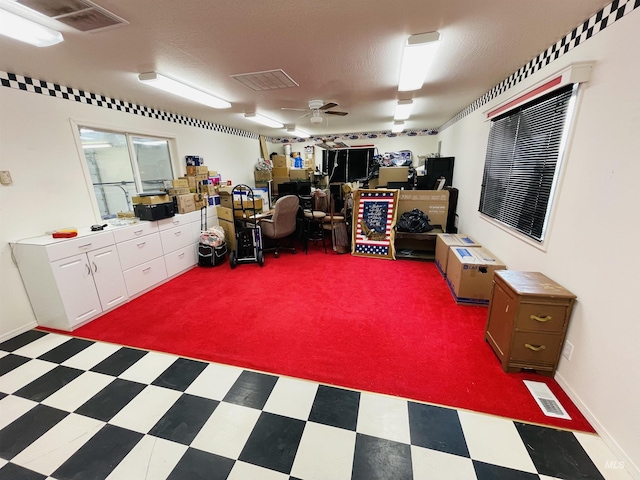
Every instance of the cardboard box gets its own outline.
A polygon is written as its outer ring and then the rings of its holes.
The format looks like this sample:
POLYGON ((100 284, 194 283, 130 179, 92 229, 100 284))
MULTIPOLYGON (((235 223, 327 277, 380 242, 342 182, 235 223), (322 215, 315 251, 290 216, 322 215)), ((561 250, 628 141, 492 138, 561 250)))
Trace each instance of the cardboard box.
POLYGON ((262 198, 254 196, 254 199, 250 198, 234 199, 233 205, 236 210, 244 208, 245 210, 250 209, 254 209, 258 211, 262 211, 263 203, 262 198))
POLYGON ((194 195, 190 193, 191 194, 179 195, 175 196, 178 210, 178 213, 182 214, 191 212, 196 210, 194 195))
POLYGON ((442 276, 446 278, 447 264, 450 248, 451 247, 459 246, 470 247, 477 247, 482 246, 466 235, 460 234, 451 234, 446 233, 437 235, 435 247, 435 263, 442 276))
POLYGON ((271 159, 273 163, 273 167, 277 167, 281 168, 284 167, 288 167, 290 166, 289 157, 284 155, 272 155, 271 159))
POLYGON ((193 202, 195 203, 195 210, 198 210, 206 206, 207 205, 207 201, 204 199, 193 202))
POLYGON ((196 169, 199 167, 188 165, 186 167, 186 175, 189 176, 195 176, 196 174, 196 169))
POLYGON ((209 170, 208 166, 205 165, 201 163, 201 164, 195 167, 195 174, 198 175, 203 175, 207 177, 209 176, 209 170))
POLYGON ((227 208, 231 209, 233 207, 233 203, 231 194, 225 191, 219 191, 220 203, 221 206, 227 208))
POLYGON ((220 195, 227 194, 225 195, 230 195, 232 194, 233 186, 227 185, 222 185, 218 186, 218 192, 220 195))
POLYGON ((278 192, 278 186, 282 183, 288 182, 290 181, 290 177, 274 177, 272 183, 273 192, 276 193, 278 192))
POLYGON ((307 181, 311 178, 313 181, 313 170, 309 169, 300 169, 291 168, 289 171, 289 176, 291 180, 302 180, 307 181))
POLYGON ((272 180, 272 172, 270 171, 265 171, 255 170, 254 173, 254 178, 256 182, 265 182, 271 180, 272 180))
POLYGON ((172 200, 169 195, 151 195, 147 196, 132 196, 132 204, 157 204, 171 202, 172 200))
POLYGON ((172 184, 173 188, 189 188, 189 183, 187 179, 183 177, 182 178, 174 179, 172 180, 172 184))
POLYGON ((190 193, 190 192, 189 188, 171 188, 170 190, 169 188, 168 194, 173 196, 178 195, 182 195, 190 193))
POLYGON ((408 167, 404 166, 405 167, 379 167, 379 176, 378 185, 382 186, 386 186, 389 181, 396 182, 408 182, 408 167))
POLYGON ((227 244, 228 250, 235 250, 235 224, 232 209, 221 206, 216 207, 219 225, 222 227, 225 233, 225 241, 227 244))
POLYGON ((272 174, 273 178, 285 178, 283 177, 289 178, 289 167, 274 167, 272 170, 272 174))
POLYGON ((505 264, 489 251, 482 247, 471 247, 458 246, 450 248, 447 265, 447 275, 446 282, 456 302, 461 304, 488 305, 491 293, 494 271, 506 269, 505 264))
POLYGON ((444 228, 446 227, 449 203, 449 190, 400 190, 398 204, 398 217, 404 212, 412 210, 416 208, 424 212, 429 218, 430 225, 439 225, 444 228))

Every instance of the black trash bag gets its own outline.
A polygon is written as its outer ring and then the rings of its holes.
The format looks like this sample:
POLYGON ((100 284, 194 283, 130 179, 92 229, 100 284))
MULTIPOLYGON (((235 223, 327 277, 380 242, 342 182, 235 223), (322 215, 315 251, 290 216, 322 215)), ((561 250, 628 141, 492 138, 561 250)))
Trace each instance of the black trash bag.
POLYGON ((431 231, 434 227, 429 224, 429 217, 422 211, 418 209, 415 209, 401 214, 396 227, 398 231, 413 233, 423 233, 431 231))

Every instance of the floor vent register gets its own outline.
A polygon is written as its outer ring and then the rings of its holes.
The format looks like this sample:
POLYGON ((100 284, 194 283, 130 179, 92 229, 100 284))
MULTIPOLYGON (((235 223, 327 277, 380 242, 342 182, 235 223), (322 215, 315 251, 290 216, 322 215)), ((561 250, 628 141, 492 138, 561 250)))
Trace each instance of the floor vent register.
POLYGON ((524 380, 525 385, 528 389, 546 416, 571 420, 571 418, 556 397, 545 383, 533 381, 524 380))

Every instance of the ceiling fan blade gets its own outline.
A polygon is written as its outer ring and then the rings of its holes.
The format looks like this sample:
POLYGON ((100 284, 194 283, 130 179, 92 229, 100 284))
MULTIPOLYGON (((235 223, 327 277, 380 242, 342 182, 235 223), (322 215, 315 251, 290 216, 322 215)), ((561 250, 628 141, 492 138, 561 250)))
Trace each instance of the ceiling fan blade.
POLYGON ((338 106, 338 104, 337 103, 329 102, 320 107, 319 109, 324 111, 338 106))
POLYGON ((346 116, 348 113, 349 112, 335 111, 325 111, 324 113, 329 115, 346 116))
POLYGON ((299 111, 306 111, 309 109, 299 108, 295 108, 281 107, 281 110, 299 111))
POLYGON ((312 112, 308 112, 304 114, 299 116, 299 117, 296 118, 303 118, 308 116, 311 115, 312 112))

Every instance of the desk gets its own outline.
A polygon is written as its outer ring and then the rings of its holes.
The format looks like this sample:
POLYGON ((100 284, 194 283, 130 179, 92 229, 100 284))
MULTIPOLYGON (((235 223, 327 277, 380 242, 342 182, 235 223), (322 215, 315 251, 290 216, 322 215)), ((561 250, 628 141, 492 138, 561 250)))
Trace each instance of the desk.
POLYGON ((444 232, 442 225, 433 225, 434 228, 431 231, 423 233, 413 233, 396 231, 394 244, 396 252, 396 259, 406 259, 435 260, 435 244, 437 235, 444 232))

